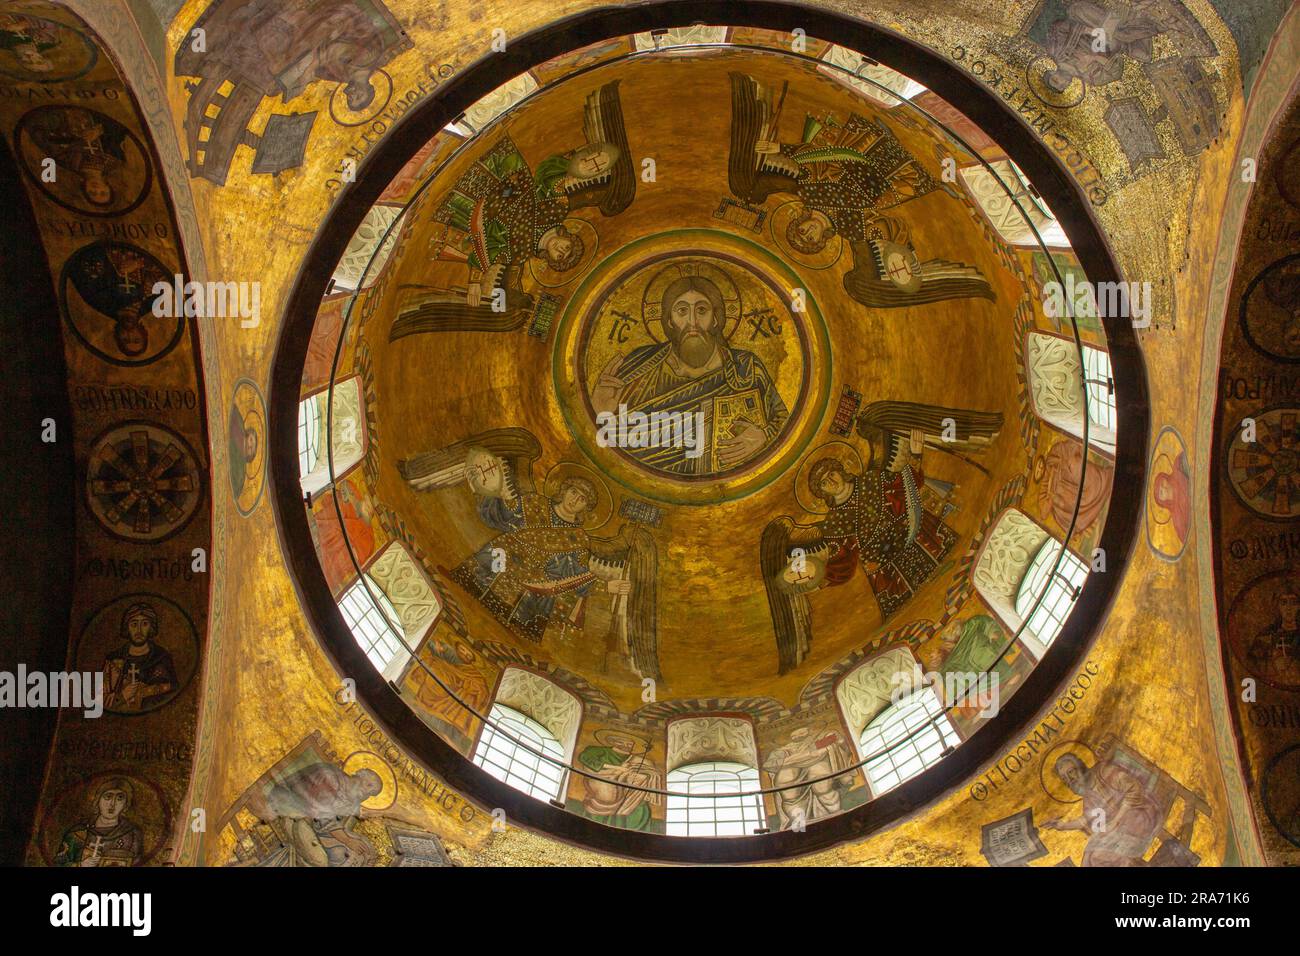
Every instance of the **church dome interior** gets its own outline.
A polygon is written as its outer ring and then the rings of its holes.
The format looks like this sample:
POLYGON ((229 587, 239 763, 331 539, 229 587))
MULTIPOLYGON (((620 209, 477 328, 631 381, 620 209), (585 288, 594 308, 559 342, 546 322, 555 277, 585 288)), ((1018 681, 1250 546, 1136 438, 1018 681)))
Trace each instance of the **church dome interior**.
POLYGON ((828 866, 1285 866, 1300 863, 1300 614, 1295 559, 1300 192, 1300 13, 1282 0, 1027 0, 1005 5, 805 2, 503 3, 441 0, 0 0, 0 176, 13 219, 0 229, 11 408, 29 427, 0 470, 3 487, 33 504, 5 559, 31 585, 8 609, 13 648, 1 662, 0 863, 37 867, 494 866, 795 863, 828 866))
POLYGON ((371 206, 335 268, 316 316, 299 391, 299 476, 314 553, 351 636, 415 715, 453 749, 496 777, 587 818, 653 835, 742 836, 819 821, 866 803, 952 753, 1008 701, 1056 641, 1084 584, 1106 521, 1122 406, 1101 321, 1071 308, 1038 318, 1027 303, 1080 264, 1047 200, 1005 152, 991 161, 969 145, 993 139, 957 109, 902 73, 823 42, 794 54, 777 34, 714 29, 685 44, 628 37, 561 55, 479 99, 416 151, 397 179, 402 191, 371 206), (666 781, 726 765, 732 798, 691 797, 666 781), (363 611, 378 607, 401 628, 370 636, 363 611), (539 736, 541 753, 518 749, 523 725, 539 736))

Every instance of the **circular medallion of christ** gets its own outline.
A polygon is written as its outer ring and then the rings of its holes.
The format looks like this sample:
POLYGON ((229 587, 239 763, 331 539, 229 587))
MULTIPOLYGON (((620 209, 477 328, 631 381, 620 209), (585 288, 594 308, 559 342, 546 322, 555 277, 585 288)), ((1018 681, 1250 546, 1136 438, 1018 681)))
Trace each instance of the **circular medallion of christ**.
POLYGON ((670 250, 636 260, 610 277, 587 303, 576 340, 575 370, 583 417, 597 448, 606 449, 642 471, 678 482, 737 477, 761 468, 784 444, 808 394, 811 362, 806 294, 725 250, 670 250))

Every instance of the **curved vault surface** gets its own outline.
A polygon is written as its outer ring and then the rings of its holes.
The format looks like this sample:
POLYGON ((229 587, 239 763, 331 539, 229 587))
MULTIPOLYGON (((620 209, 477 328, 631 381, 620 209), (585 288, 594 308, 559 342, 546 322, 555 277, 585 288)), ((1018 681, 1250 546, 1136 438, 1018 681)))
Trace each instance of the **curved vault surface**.
POLYGON ((757 803, 756 817, 711 833, 795 828, 866 805, 960 745, 995 716, 1048 654, 1081 589, 1105 523, 1119 427, 1104 325, 1086 302, 1060 301, 1085 277, 1052 210, 1009 158, 991 161, 968 144, 992 139, 958 110, 904 75, 821 40, 796 57, 758 30, 622 38, 542 63, 478 102, 421 148, 353 237, 317 314, 299 393, 299 476, 319 565, 352 636, 418 719, 465 758, 521 747, 562 807, 598 825, 671 835, 680 792, 715 816, 724 799, 699 796, 683 770, 708 762, 752 770, 734 787, 757 803))

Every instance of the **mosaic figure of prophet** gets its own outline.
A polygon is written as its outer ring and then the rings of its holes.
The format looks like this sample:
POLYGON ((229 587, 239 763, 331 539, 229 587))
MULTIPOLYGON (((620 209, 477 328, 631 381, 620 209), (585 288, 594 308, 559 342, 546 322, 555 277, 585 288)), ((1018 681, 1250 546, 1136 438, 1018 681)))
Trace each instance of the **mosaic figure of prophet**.
POLYGON ((647 792, 663 788, 663 775, 647 756, 647 742, 632 735, 616 732, 598 733, 598 743, 585 748, 579 756, 579 761, 600 778, 584 777, 583 810, 596 822, 632 830, 645 830, 651 822, 651 806, 662 806, 665 797, 661 793, 647 792), (643 789, 629 789, 625 784, 643 789))

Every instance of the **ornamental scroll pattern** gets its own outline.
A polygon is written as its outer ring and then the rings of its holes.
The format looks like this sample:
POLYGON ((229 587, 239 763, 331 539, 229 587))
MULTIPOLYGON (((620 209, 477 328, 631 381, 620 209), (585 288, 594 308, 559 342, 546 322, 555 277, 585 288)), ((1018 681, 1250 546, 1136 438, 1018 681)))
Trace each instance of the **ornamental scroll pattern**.
POLYGON ((336 291, 354 291, 362 287, 363 278, 372 284, 382 272, 400 231, 399 227, 388 230, 401 213, 401 207, 381 204, 377 204, 369 210, 351 239, 332 276, 336 291), (375 264, 367 270, 373 255, 375 264))
POLYGON ((487 94, 466 110, 465 119, 473 131, 480 131, 495 119, 516 105, 540 86, 537 81, 530 73, 523 73, 487 94))
POLYGON ((757 749, 751 722, 745 719, 730 717, 705 717, 675 720, 668 725, 667 770, 709 760, 733 761, 751 767, 758 767, 757 749))
POLYGON ((1023 180, 1009 161, 998 160, 990 163, 993 173, 982 165, 963 168, 961 174, 976 201, 1002 237, 1008 242, 1019 245, 1039 245, 1033 229, 1041 232, 1054 222, 1039 206, 1023 184, 1023 180), (1020 206, 1007 194, 1009 188, 1020 206), (1026 215, 1033 225, 1032 229, 1026 221, 1026 215))
POLYGON ((904 96, 915 87, 908 77, 882 64, 873 63, 854 50, 832 44, 822 56, 822 60, 831 66, 818 66, 822 72, 876 102, 890 109, 900 105, 901 100, 887 93, 881 87, 904 96))
POLYGON ((1013 604, 1023 578, 1034 557, 1049 535, 1029 517, 1014 509, 1008 509, 998 521, 975 568, 973 576, 976 587, 986 598, 1004 608, 1013 604))
POLYGON ((634 42, 637 51, 651 50, 661 48, 722 43, 726 41, 727 28, 700 24, 669 28, 660 38, 649 32, 634 34, 634 42))
POLYGON ((442 604, 422 572, 399 542, 391 542, 369 568, 369 575, 388 598, 395 609, 409 644, 418 641, 433 626, 442 610, 442 604))
POLYGON ((518 668, 508 668, 503 672, 495 702, 527 715, 550 731, 565 748, 566 757, 571 751, 581 718, 581 705, 575 697, 544 677, 518 668))
POLYGON ((1035 332, 1029 334, 1026 351, 1030 388, 1035 409, 1041 417, 1055 424, 1078 426, 1083 422, 1083 373, 1077 348, 1071 339, 1035 332))
POLYGON ((919 664, 908 648, 900 646, 863 663, 848 674, 837 687, 836 694, 845 721, 855 740, 872 720, 890 705, 896 692, 900 699, 921 687, 923 677, 919 664))
POLYGON ((329 426, 336 475, 360 460, 364 451, 365 429, 359 377, 352 377, 334 388, 331 401, 332 412, 329 426))

